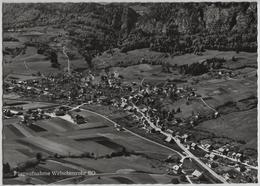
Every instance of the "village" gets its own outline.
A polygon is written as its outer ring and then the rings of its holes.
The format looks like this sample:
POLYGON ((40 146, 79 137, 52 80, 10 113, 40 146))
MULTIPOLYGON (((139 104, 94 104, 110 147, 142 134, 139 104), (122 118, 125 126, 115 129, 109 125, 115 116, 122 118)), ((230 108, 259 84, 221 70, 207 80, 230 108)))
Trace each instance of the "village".
MULTIPOLYGON (((192 158, 204 166, 206 165, 206 169, 214 175, 222 182, 245 182, 257 182, 257 160, 251 157, 245 156, 242 151, 237 150, 238 143, 230 141, 230 143, 222 144, 217 144, 209 139, 205 141, 194 138, 195 133, 192 133, 192 129, 200 123, 207 120, 211 120, 220 117, 220 113, 216 110, 208 105, 198 93, 196 93, 196 88, 186 85, 177 85, 172 82, 168 82, 158 85, 153 85, 144 81, 136 82, 124 82, 122 75, 118 72, 112 72, 104 71, 99 74, 92 73, 91 71, 85 74, 74 71, 70 73, 61 73, 54 75, 45 76, 41 73, 27 78, 23 76, 15 74, 10 74, 4 81, 3 90, 6 95, 13 93, 20 96, 20 100, 38 101, 55 103, 57 106, 50 108, 42 109, 38 108, 26 110, 18 106, 6 105, 4 100, 4 118, 7 119, 14 117, 20 118, 19 124, 37 130, 42 130, 33 123, 39 120, 47 120, 53 117, 60 117, 70 122, 80 125, 88 125, 87 119, 77 113, 83 105, 102 105, 105 107, 113 107, 116 112, 123 112, 130 116, 135 121, 138 128, 143 131, 143 136, 156 135, 161 135, 165 138, 159 143, 168 144, 175 143, 179 145, 177 151, 181 149, 183 158, 181 161, 171 167, 167 170, 169 174, 178 174, 183 173, 191 183, 200 182, 198 180, 204 174, 202 170, 193 169, 192 171, 188 171, 183 168, 183 159, 188 159, 192 158), (183 111, 178 107, 171 110, 163 110, 162 105, 165 100, 169 100, 174 103, 183 100, 188 104, 192 104, 193 101, 199 102, 206 105, 208 111, 204 113, 194 112, 186 118, 181 115, 183 111), (232 168, 232 171, 224 171, 226 167, 232 168)), ((118 124, 114 126, 119 132, 129 128, 127 124, 122 125, 118 124)), ((226 78, 227 74, 219 71, 217 78, 226 78)))

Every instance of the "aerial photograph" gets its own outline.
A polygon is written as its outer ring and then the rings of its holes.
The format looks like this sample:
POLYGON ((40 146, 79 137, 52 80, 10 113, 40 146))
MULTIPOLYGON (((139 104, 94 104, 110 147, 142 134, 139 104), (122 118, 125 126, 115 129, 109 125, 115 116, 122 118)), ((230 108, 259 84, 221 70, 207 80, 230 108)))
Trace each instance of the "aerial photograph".
POLYGON ((2 2, 2 169, 2 181, 3 185, 92 184, 219 184, 258 183, 258 175, 257 70, 257 1, 237 2, 86 2, 12 2, 2 2))

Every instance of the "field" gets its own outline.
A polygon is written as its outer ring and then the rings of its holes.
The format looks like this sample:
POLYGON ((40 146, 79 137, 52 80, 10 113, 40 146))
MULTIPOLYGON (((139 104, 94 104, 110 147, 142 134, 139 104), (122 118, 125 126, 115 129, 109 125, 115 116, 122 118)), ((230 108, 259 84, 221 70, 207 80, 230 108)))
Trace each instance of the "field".
POLYGON ((57 104, 51 103, 42 102, 32 101, 23 101, 10 98, 4 98, 3 103, 4 101, 4 106, 8 107, 9 106, 17 106, 21 107, 25 110, 32 109, 41 108, 41 109, 45 108, 49 108, 57 106, 57 104))
MULTIPOLYGON (((127 174, 123 173, 109 174, 92 176, 89 178, 83 181, 79 182, 81 184, 149 184, 147 183, 153 184, 159 184, 157 183, 165 184, 170 184, 173 178, 172 176, 167 176, 159 174, 152 174, 138 173, 132 172, 134 173, 129 173, 127 174)), ((73 180, 67 180, 63 182, 59 182, 59 184, 72 184, 76 182, 73 180)), ((175 179, 179 179, 177 176, 175 179)))
MULTIPOLYGON (((161 182, 169 183, 171 179, 164 175, 166 168, 166 164, 162 161, 175 152, 170 151, 145 140, 139 138, 127 132, 122 132, 116 131, 112 124, 104 119, 94 114, 81 110, 80 114, 84 116, 89 121, 90 127, 88 127, 88 122, 83 128, 78 125, 59 118, 54 118, 37 122, 34 125, 39 127, 44 130, 38 130, 39 128, 35 127, 31 128, 27 127, 18 127, 17 120, 10 121, 9 124, 5 121, 3 133, 5 137, 3 141, 4 153, 3 162, 9 162, 14 168, 19 163, 26 161, 34 157, 37 152, 41 152, 45 156, 53 155, 56 153, 60 155, 66 156, 66 158, 53 160, 49 160, 43 165, 37 165, 33 170, 51 171, 58 170, 78 171, 83 170, 93 170, 99 173, 112 173, 115 175, 106 179, 112 179, 114 183, 126 181, 128 183, 132 182, 139 183, 139 179, 144 177, 143 174, 150 178, 141 182, 146 183, 157 183, 161 182), (121 150, 126 147, 126 151, 138 153, 137 155, 121 156, 110 158, 97 158, 121 150), (85 158, 77 157, 84 153, 93 153, 97 159, 85 158), (119 176, 122 171, 131 170, 137 173, 131 175, 119 176), (144 172, 156 174, 161 174, 154 179, 144 172), (22 134, 26 132, 31 134, 30 137, 22 134), (139 174, 138 172, 143 172, 139 174)), ((38 176, 33 179, 36 183, 49 183, 68 178, 72 176, 51 176, 49 179, 45 176, 38 176)), ((89 183, 96 179, 92 177, 84 182, 89 183)), ((18 180, 14 179, 12 183, 18 180)), ((26 180, 19 180, 24 182, 26 180)))
POLYGON ((256 67, 257 57, 256 53, 241 52, 238 54, 234 51, 223 51, 211 50, 207 50, 200 56, 193 54, 186 54, 178 56, 170 57, 162 53, 158 52, 151 51, 145 48, 146 49, 139 49, 130 51, 126 53, 121 53, 119 50, 115 49, 113 55, 105 53, 102 55, 95 58, 94 62, 101 66, 107 66, 105 65, 115 66, 121 62, 123 64, 127 66, 131 66, 138 63, 143 59, 149 61, 162 62, 166 62, 172 65, 178 64, 176 65, 190 64, 212 58, 214 57, 223 58, 229 62, 225 66, 232 68, 236 68, 246 64, 250 66, 256 67), (236 63, 233 63, 231 60, 234 55, 237 59, 236 63))
MULTIPOLYGON (((10 55, 5 55, 6 63, 3 63, 3 72, 4 76, 8 75, 8 74, 13 72, 19 74, 30 74, 39 72, 44 73, 56 73, 64 69, 67 65, 67 59, 64 55, 62 51, 62 46, 58 41, 54 41, 53 37, 54 38, 58 37, 61 34, 66 34, 64 30, 60 29, 56 29, 51 27, 38 27, 27 29, 25 33, 12 32, 4 34, 4 37, 11 37, 15 38, 19 40, 19 42, 7 41, 3 43, 3 48, 9 48, 24 47, 26 42, 31 41, 35 41, 44 43, 47 42, 57 51, 58 61, 60 64, 60 69, 54 68, 51 67, 50 60, 45 56, 37 53, 37 48, 29 46, 26 46, 25 51, 18 54, 14 56, 10 55)), ((86 66, 83 58, 77 52, 73 51, 76 55, 72 61, 71 59, 71 64, 72 68, 85 68, 86 66)), ((66 42, 66 40, 61 40, 60 43, 66 42)))
POLYGON ((257 149, 257 135, 256 131, 257 125, 257 109, 253 109, 251 110, 240 112, 236 112, 222 116, 221 117, 214 120, 210 120, 202 123, 196 128, 200 129, 207 130, 216 134, 220 136, 224 136, 239 140, 244 140, 246 141, 246 145, 244 145, 244 148, 250 148, 257 149))
POLYGON ((244 99, 251 97, 257 97, 257 91, 256 86, 257 88, 256 77, 252 80, 248 78, 244 79, 229 80, 221 81, 216 81, 214 82, 213 80, 209 81, 203 81, 201 82, 196 86, 198 94, 199 94, 203 97, 208 98, 206 102, 214 107, 216 107, 222 105, 229 101, 237 102, 244 99))

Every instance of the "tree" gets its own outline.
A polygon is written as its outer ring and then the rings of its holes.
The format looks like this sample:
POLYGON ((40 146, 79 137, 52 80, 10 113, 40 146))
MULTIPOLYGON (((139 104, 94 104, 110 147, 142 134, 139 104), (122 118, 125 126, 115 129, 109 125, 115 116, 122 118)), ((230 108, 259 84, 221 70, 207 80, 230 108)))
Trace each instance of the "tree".
POLYGON ((49 54, 49 57, 51 61, 51 66, 54 68, 59 68, 60 66, 59 62, 58 64, 57 54, 53 51, 52 50, 49 54))
POLYGON ((37 76, 41 76, 42 75, 40 71, 38 71, 37 74, 37 76))
POLYGON ((25 181, 27 184, 31 184, 32 178, 30 177, 26 177, 25 181))
POLYGON ((126 148, 124 147, 122 147, 122 152, 125 153, 126 153, 126 148))
POLYGON ((94 67, 92 61, 93 57, 90 52, 85 50, 86 51, 83 51, 81 55, 84 57, 85 61, 88 65, 91 70, 93 67, 94 67))
POLYGON ((76 55, 76 54, 71 51, 68 51, 66 52, 69 59, 71 60, 75 59, 76 55))
POLYGON ((162 65, 162 72, 169 73, 171 73, 170 66, 170 64, 166 62, 162 63, 161 67, 162 65))
POLYGON ((240 165, 240 170, 241 172, 245 172, 247 170, 245 166, 243 164, 241 167, 240 165))
POLYGON ((178 179, 177 178, 173 178, 171 181, 171 183, 175 184, 179 184, 180 183, 178 179))
POLYGON ((184 174, 182 174, 180 175, 180 179, 182 182, 186 182, 187 180, 184 174))
POLYGON ((6 163, 4 163, 3 166, 3 173, 9 173, 11 170, 11 168, 8 162, 6 163))
POLYGON ((177 39, 179 38, 180 34, 178 30, 178 25, 172 24, 171 24, 167 27, 166 32, 166 36, 169 37, 170 40, 177 39))
POLYGON ((36 159, 39 161, 43 160, 42 159, 42 155, 39 151, 37 154, 36 152, 36 159))

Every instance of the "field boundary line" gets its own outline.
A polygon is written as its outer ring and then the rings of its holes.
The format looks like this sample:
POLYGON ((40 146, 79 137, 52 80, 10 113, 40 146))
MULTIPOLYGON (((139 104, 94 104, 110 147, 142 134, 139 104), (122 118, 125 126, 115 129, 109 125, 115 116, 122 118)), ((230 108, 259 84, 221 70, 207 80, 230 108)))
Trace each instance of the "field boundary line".
MULTIPOLYGON (((179 152, 167 146, 163 145, 159 143, 146 138, 142 136, 131 131, 130 130, 123 127, 123 129, 132 134, 133 135, 134 135, 140 138, 155 144, 162 147, 167 149, 171 151, 176 153, 182 157, 180 158, 186 157, 179 152)), ((120 125, 118 124, 105 116, 101 114, 85 109, 81 108, 81 109, 86 111, 97 115, 109 121, 115 125, 120 125)))

